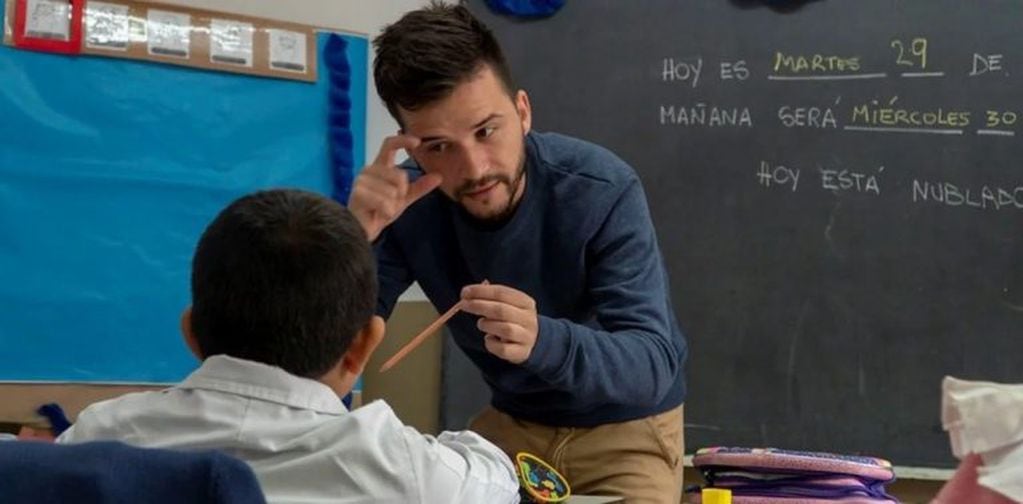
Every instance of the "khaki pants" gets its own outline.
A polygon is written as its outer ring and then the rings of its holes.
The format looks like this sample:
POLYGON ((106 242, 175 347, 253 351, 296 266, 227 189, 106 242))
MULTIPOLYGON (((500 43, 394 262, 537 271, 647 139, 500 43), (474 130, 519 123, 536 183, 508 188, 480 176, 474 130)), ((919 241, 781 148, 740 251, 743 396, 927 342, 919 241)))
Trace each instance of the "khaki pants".
POLYGON ((627 502, 662 503, 677 503, 681 501, 683 473, 682 455, 684 451, 683 424, 683 405, 664 413, 631 421, 606 424, 591 428, 559 428, 518 420, 489 406, 470 421, 470 429, 477 432, 504 450, 513 460, 516 452, 525 451, 538 456, 553 466, 568 480, 573 494, 603 495, 623 497, 627 502))

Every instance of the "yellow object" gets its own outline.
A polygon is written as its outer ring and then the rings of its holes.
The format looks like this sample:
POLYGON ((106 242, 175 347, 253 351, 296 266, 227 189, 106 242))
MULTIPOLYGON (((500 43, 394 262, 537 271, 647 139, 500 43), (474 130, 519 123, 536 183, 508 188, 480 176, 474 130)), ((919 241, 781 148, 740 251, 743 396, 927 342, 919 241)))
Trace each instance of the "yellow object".
POLYGON ((516 467, 521 486, 535 503, 556 503, 566 501, 571 494, 570 486, 563 476, 551 466, 538 457, 526 452, 519 452, 516 456, 516 467))
POLYGON ((701 502, 704 504, 732 504, 732 495, 731 490, 714 488, 703 488, 701 494, 701 502))

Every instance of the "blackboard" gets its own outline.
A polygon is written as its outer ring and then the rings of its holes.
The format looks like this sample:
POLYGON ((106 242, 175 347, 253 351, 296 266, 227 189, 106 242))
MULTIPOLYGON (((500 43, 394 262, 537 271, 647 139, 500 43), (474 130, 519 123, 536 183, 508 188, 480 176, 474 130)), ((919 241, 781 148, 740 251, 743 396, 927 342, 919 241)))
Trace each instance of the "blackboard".
POLYGON ((642 178, 671 277, 675 308, 691 344, 686 422, 687 450, 710 445, 768 446, 876 455, 904 466, 943 468, 955 464, 940 422, 940 379, 945 376, 1023 383, 1023 59, 1016 53, 1023 44, 1023 5, 1014 0, 858 0, 854 1, 604 0, 570 1, 552 18, 529 21, 497 16, 477 0, 470 7, 493 28, 504 47, 518 85, 530 93, 536 129, 563 132, 606 146, 631 164, 642 178))

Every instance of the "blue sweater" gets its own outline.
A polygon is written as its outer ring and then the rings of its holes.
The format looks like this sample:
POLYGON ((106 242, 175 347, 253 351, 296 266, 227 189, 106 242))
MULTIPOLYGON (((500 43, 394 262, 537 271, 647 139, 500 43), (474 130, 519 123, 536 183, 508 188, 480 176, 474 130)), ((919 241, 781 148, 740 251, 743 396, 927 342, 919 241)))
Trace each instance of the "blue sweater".
MULTIPOLYGON (((485 280, 519 289, 535 298, 540 316, 538 338, 529 359, 517 366, 487 353, 474 315, 461 312, 447 324, 456 342, 480 369, 493 394, 493 407, 520 419, 553 426, 585 427, 640 418, 673 409, 684 401, 687 345, 673 313, 667 277, 641 184, 631 167, 610 152, 590 143, 551 133, 529 133, 526 142, 526 187, 523 199, 511 218, 498 229, 482 229, 438 190, 415 202, 382 234, 376 245, 380 283, 378 314, 389 316, 399 295, 415 280, 438 310, 444 312, 459 300, 461 287, 485 280)), ((421 173, 415 166, 408 166, 415 176, 421 173)))

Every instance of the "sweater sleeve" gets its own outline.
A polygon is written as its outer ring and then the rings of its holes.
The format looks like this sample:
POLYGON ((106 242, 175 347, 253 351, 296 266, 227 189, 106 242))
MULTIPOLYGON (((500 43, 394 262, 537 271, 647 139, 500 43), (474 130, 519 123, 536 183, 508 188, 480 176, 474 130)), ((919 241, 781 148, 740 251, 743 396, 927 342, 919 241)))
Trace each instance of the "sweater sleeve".
POLYGON ((404 254, 391 234, 390 226, 382 234, 374 245, 374 251, 377 261, 377 273, 379 285, 376 314, 385 319, 389 318, 399 297, 413 282, 404 254))
POLYGON ((643 191, 638 178, 633 178, 613 206, 587 248, 587 295, 598 329, 567 320, 540 316, 537 342, 524 366, 560 390, 571 391, 576 397, 584 397, 595 404, 610 403, 653 406, 659 403, 681 377, 682 362, 685 354, 685 343, 675 321, 670 299, 668 280, 643 191))

